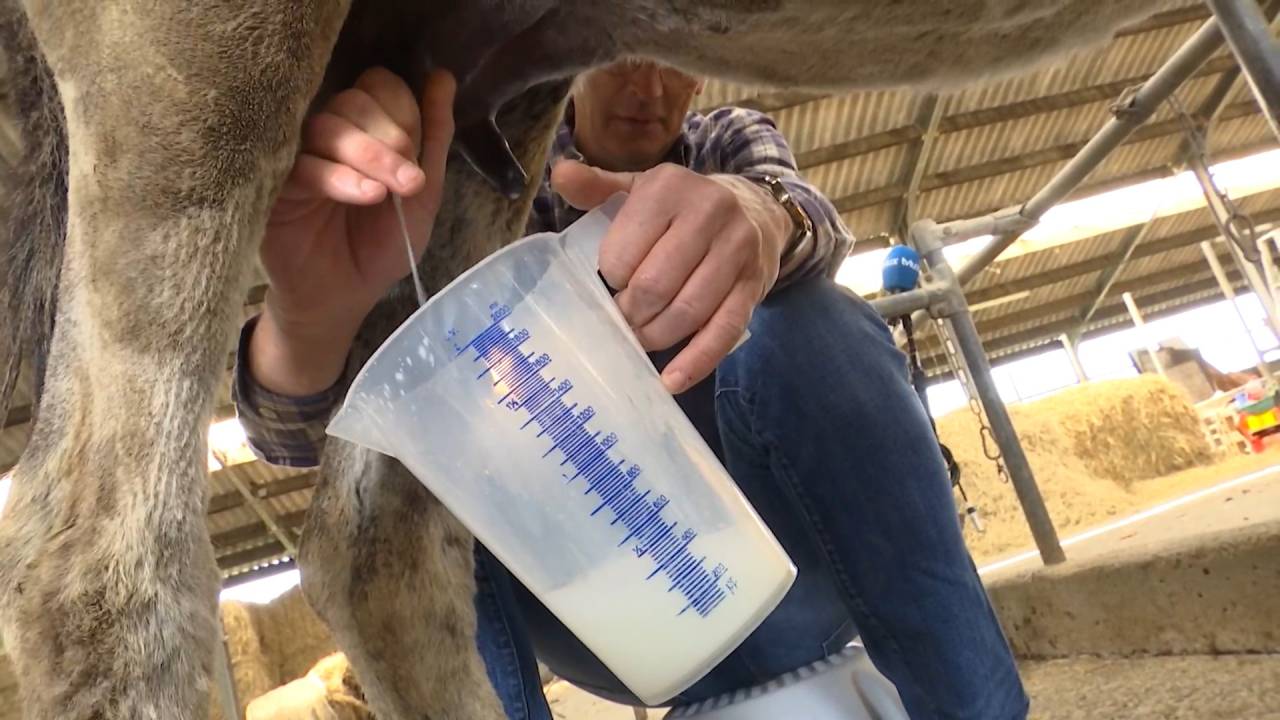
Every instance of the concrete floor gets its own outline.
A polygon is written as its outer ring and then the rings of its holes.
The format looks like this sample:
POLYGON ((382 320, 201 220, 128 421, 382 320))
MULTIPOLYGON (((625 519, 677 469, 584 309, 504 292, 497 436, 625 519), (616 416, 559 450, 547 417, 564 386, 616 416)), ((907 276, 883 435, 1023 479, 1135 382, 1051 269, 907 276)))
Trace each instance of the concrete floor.
MULTIPOLYGON (((1280 518, 1280 465, 1226 480, 1213 486, 1069 537, 1060 538, 1069 562, 1089 559, 1120 550, 1139 550, 1191 535, 1273 521, 1280 518)), ((988 582, 1009 573, 1028 569, 1040 563, 1035 551, 1023 551, 983 565, 979 571, 988 582)))
POLYGON ((1022 675, 1032 702, 1031 719, 1045 720, 1280 720, 1280 655, 1237 655, 1233 656, 1194 656, 1122 659, 1077 658, 1022 664, 1022 675))
MULTIPOLYGON (((1222 655, 1117 659, 1087 658, 1022 663, 1022 673, 1033 704, 1031 717, 1037 720, 1280 720, 1280 655, 1222 655)), ((1120 550, 1137 550, 1191 535, 1280 519, 1280 466, 1223 481, 1225 482, 1062 540, 1070 562, 1093 558, 1120 550)), ((555 720, 635 720, 634 710, 600 700, 561 681, 547 689, 555 720)), ((1023 551, 983 567, 984 581, 1038 565, 1036 553, 1023 551)), ((660 720, 664 711, 650 710, 648 720, 660 720)))

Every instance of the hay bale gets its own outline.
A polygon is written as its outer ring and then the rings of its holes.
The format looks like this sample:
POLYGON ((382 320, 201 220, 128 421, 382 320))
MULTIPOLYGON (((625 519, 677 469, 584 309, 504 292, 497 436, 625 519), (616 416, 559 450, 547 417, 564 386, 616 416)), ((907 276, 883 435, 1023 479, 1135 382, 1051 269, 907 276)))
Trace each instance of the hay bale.
MULTIPOLYGON (((1140 486, 1143 481, 1212 462, 1215 457, 1200 428, 1198 415, 1183 392, 1162 377, 1146 375, 1134 378, 1082 384, 1037 401, 1011 406, 1009 411, 1054 524, 1061 533, 1105 522, 1107 518, 1151 504, 1140 486)), ((938 420, 939 437, 950 447, 962 469, 962 481, 970 498, 979 508, 988 531, 980 534, 967 528, 965 537, 975 558, 988 558, 1016 549, 1034 545, 1012 486, 998 478, 994 464, 984 454, 977 421, 965 407, 938 420)))
MULTIPOLYGON (((336 647, 323 624, 306 603, 300 590, 296 588, 267 604, 223 602, 220 609, 237 695, 242 707, 284 684, 306 675, 320 661, 334 652, 336 647)), ((220 720, 221 715, 216 709, 211 711, 211 717, 220 720)))
POLYGON ((246 702, 265 693, 278 686, 282 680, 275 669, 275 664, 268 657, 262 646, 261 638, 254 620, 255 605, 238 602, 223 602, 220 608, 224 634, 237 696, 242 706, 246 702))
POLYGON ((246 709, 246 720, 372 720, 373 716, 364 700, 350 665, 343 653, 336 653, 323 659, 307 672, 305 676, 272 691, 252 701, 246 709))
POLYGON ((1060 427, 1070 440, 1071 451, 1095 474, 1127 486, 1135 481, 1161 476, 1209 462, 1213 459, 1213 453, 1200 427, 1199 416, 1186 394, 1175 384, 1157 375, 1144 375, 1133 378, 1078 385, 1043 400, 1015 408, 1015 416, 1029 423, 1048 422, 1060 427))
POLYGON ((301 589, 296 587, 268 604, 257 606, 255 610, 255 623, 259 629, 264 652, 273 664, 280 683, 303 676, 319 661, 335 651, 337 647, 325 626, 304 599, 301 589))

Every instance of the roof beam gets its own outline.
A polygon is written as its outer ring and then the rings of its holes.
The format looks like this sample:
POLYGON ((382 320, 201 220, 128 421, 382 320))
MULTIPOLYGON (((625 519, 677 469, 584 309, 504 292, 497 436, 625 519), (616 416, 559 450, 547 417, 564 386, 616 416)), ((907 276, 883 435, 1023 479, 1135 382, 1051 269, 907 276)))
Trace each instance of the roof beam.
MULTIPOLYGON (((1114 99, 1127 88, 1140 84, 1149 78, 1150 73, 1054 94, 946 116, 939 119, 938 134, 951 133, 1114 99)), ((898 127, 810 151, 796 154, 797 165, 802 170, 818 165, 839 161, 917 140, 924 134, 921 126, 917 123, 898 127)), ((1235 67, 1234 60, 1230 55, 1214 57, 1192 75, 1193 79, 1221 73, 1235 67)))
MULTIPOLYGON (((312 471, 274 480, 251 487, 252 494, 260 500, 264 500, 313 487, 317 481, 318 477, 316 472, 312 471)), ((245 502, 244 498, 239 491, 233 491, 213 496, 210 500, 207 512, 211 515, 243 506, 245 502)), ((220 473, 231 472, 231 468, 211 473, 216 478, 220 473)))
MULTIPOLYGON (((1087 274, 1106 270, 1114 260, 1114 256, 1108 255, 1062 266, 1029 276, 966 292, 966 298, 971 305, 986 302, 1025 291, 1032 290, 1087 274)), ((1221 236, 1215 226, 1206 226, 1142 244, 1131 253, 1131 260, 1151 256, 1194 245, 1205 240, 1215 240, 1221 236)), ((1280 222, 1280 207, 1251 215, 1258 225, 1280 222)))
POLYGON ((892 217, 897 218, 899 237, 906 237, 907 229, 916 218, 921 180, 931 157, 934 144, 939 132, 939 126, 943 113, 944 104, 938 93, 929 93, 921 97, 916 113, 914 125, 922 130, 921 136, 913 142, 904 159, 903 168, 900 176, 906 184, 906 190, 892 217))
MULTIPOLYGON (((983 344, 990 358, 1024 348, 1029 345, 1057 342, 1059 336, 1077 326, 1077 319, 1072 316, 1047 323, 1038 327, 1003 335, 998 334, 1000 325, 979 324, 979 329, 983 336, 983 344)), ((1180 286, 1141 296, 1136 296, 1134 300, 1143 305, 1163 305, 1185 298, 1191 299, 1216 293, 1219 289, 1216 280, 1211 276, 1197 279, 1180 286)), ((1113 301, 1097 312, 1089 327, 1081 336, 1086 337, 1093 332, 1117 324, 1129 316, 1123 302, 1113 301)), ((922 364, 946 367, 947 357, 935 343, 928 343, 929 347, 921 352, 922 364)), ((1189 303, 1180 303, 1171 308, 1165 308, 1145 315, 1150 319, 1167 315, 1184 308, 1189 303)), ((1242 288, 1244 284, 1240 276, 1234 272, 1229 274, 1233 287, 1242 288)))
MULTIPOLYGON (((833 94, 819 92, 796 90, 778 90, 745 95, 723 104, 760 110, 767 113, 788 109, 810 102, 832 97, 833 94)), ((1162 12, 1122 28, 1115 33, 1116 38, 1145 33, 1194 22, 1201 22, 1211 16, 1206 8, 1199 4, 1162 12)), ((723 105, 702 106, 699 111, 708 111, 723 105)))
MULTIPOLYGON (((211 535, 211 540, 215 549, 238 545, 259 540, 270 531, 264 522, 256 522, 211 535)), ((285 528, 295 531, 302 526, 305 521, 307 510, 299 510, 279 516, 276 523, 285 528)))
MULTIPOLYGON (((922 181, 921 191, 932 191, 1068 160, 1075 156, 1088 143, 1087 139, 1077 142, 1065 143, 1031 152, 931 174, 922 181)), ((833 201, 838 211, 844 213, 896 199, 904 195, 907 189, 903 182, 848 194, 833 201)), ((1121 147, 1184 132, 1181 120, 1177 117, 1146 124, 1136 129, 1121 147)), ((1224 108, 1220 116, 1223 121, 1258 114, 1252 99, 1232 104, 1224 108)))
POLYGON ((218 567, 224 570, 268 561, 274 558, 287 554, 286 549, 277 541, 273 541, 264 545, 228 554, 217 558, 218 567))
MULTIPOLYGON (((1122 249, 1110 258, 1111 264, 1102 273, 1095 284, 1092 298, 1083 304, 1078 314, 1081 329, 1087 325, 1108 295, 1117 278, 1123 271, 1138 246, 1147 236, 1154 222, 1154 219, 1130 229, 1122 242, 1122 249)), ((1078 336, 1078 331, 1067 334, 1073 337, 1078 336)))
MULTIPOLYGON (((994 332, 1006 327, 1022 325, 1039 319, 1077 310, 1081 305, 1094 299, 1096 290, 1087 290, 1043 304, 1012 312, 994 315, 982 322, 977 323, 980 331, 989 330, 994 332)), ((1113 284, 1111 288, 1113 293, 1111 302, 1125 292, 1137 293, 1146 288, 1209 273, 1208 267, 1202 258, 1196 261, 1175 266, 1113 284)), ((1222 259, 1230 263, 1230 255, 1222 254, 1222 259)), ((1071 319, 1076 319, 1073 312, 1071 319)))

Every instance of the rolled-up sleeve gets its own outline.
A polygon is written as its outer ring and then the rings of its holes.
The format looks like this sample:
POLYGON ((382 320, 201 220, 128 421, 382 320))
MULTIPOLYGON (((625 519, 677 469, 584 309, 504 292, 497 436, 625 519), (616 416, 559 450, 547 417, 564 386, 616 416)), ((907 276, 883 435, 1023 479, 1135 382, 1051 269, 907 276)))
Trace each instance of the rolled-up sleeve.
POLYGON ((782 270, 776 288, 804 278, 822 275, 833 277, 848 254, 854 240, 833 204, 799 174, 794 156, 786 140, 768 115, 754 110, 730 107, 717 110, 707 117, 713 125, 709 140, 718 152, 718 171, 753 178, 769 175, 779 178, 808 215, 814 226, 814 234, 809 244, 782 270))
POLYGON ((257 321, 256 317, 246 322, 241 331, 233 374, 232 395, 238 418, 244 430, 251 450, 259 457, 270 464, 297 468, 318 466, 326 435, 325 428, 334 410, 341 401, 345 382, 341 379, 324 392, 301 397, 286 396, 271 392, 257 384, 248 370, 249 340, 257 321))

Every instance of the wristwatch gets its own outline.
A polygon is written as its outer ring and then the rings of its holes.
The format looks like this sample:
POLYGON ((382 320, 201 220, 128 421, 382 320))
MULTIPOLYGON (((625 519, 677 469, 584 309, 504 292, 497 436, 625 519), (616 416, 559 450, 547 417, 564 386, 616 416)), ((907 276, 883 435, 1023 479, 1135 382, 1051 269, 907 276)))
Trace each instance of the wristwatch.
POLYGON ((781 266, 785 268, 792 255, 802 247, 804 243, 814 232, 813 223, 804 209, 792 196, 790 192, 778 177, 770 175, 763 175, 753 179, 756 183, 768 191, 777 202, 781 205, 791 218, 795 229, 786 245, 781 258, 781 266))

